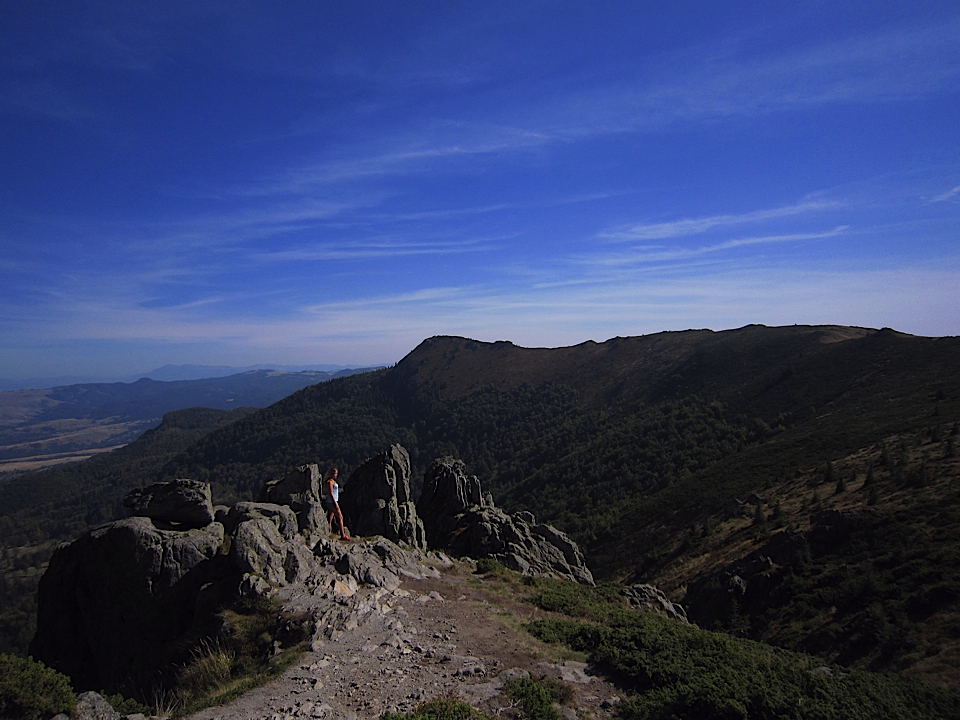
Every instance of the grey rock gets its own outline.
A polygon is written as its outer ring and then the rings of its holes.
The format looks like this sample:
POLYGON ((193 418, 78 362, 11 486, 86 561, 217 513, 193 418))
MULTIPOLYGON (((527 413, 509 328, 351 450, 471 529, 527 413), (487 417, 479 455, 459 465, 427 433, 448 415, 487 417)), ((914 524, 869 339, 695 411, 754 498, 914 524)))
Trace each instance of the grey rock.
POLYGON ((577 544, 561 531, 549 525, 537 523, 533 513, 523 511, 510 515, 493 505, 492 499, 485 495, 476 476, 467 477, 463 463, 450 457, 436 459, 427 471, 420 503, 431 546, 444 549, 455 555, 478 559, 486 557, 495 559, 507 567, 523 574, 571 579, 584 584, 593 584, 593 577, 577 544))
POLYGON ((367 460, 351 474, 349 481, 341 492, 340 506, 348 526, 354 534, 364 536, 379 535, 395 542, 404 542, 422 550, 426 549, 427 545, 424 527, 410 493, 410 460, 407 452, 402 446, 394 444, 390 449, 367 460))
POLYGON ((688 623, 686 612, 682 605, 670 601, 660 589, 647 584, 637 584, 626 588, 625 593, 631 606, 648 611, 660 614, 683 623, 688 623))
POLYGON ((450 561, 434 553, 426 553, 416 548, 399 544, 382 537, 374 537, 357 540, 348 544, 333 544, 323 561, 333 565, 340 577, 325 582, 338 594, 352 594, 350 580, 362 585, 370 585, 394 591, 403 579, 439 578, 439 571, 434 567, 450 561))
POLYGON ((240 502, 229 509, 224 518, 223 523, 227 534, 233 535, 237 527, 246 520, 261 518, 268 519, 276 525, 280 533, 285 540, 292 542, 298 539, 299 529, 298 519, 292 508, 286 505, 263 502, 240 502))
POLYGON ((211 490, 208 483, 187 479, 178 479, 172 481, 159 483, 131 491, 124 500, 124 506, 130 510, 131 515, 148 517, 160 523, 167 523, 180 528, 196 528, 203 527, 214 521, 215 517, 211 496, 211 490))
MULTIPOLYGON (((285 538, 274 521, 267 517, 253 517, 239 523, 233 535, 230 556, 236 567, 243 573, 263 578, 267 583, 277 586, 306 580, 316 567, 312 552, 297 538, 291 541, 285 538)), ((262 594, 259 587, 255 594, 262 594)))
POLYGON ((472 507, 494 507, 492 498, 483 496, 480 480, 475 476, 468 476, 463 462, 450 456, 446 456, 433 461, 425 474, 423 488, 417 504, 418 511, 423 521, 429 544, 434 547, 447 547, 451 541, 451 535, 458 530, 457 516, 472 507))
POLYGON ((77 706, 73 716, 74 720, 120 720, 120 716, 105 699, 96 692, 89 691, 80 694, 77 698, 77 706))
POLYGON ((40 583, 38 595, 38 629, 30 648, 31 655, 71 677, 78 687, 95 687, 114 692, 152 686, 156 671, 187 650, 179 639, 195 629, 202 618, 198 608, 204 586, 230 575, 229 565, 219 553, 224 540, 223 527, 218 523, 183 531, 159 530, 148 517, 133 517, 104 525, 57 549, 40 583))
POLYGON ((327 528, 326 514, 322 507, 321 475, 318 464, 306 464, 281 478, 268 481, 263 487, 260 500, 264 502, 288 506, 294 511, 300 531, 305 534, 323 531, 327 528))

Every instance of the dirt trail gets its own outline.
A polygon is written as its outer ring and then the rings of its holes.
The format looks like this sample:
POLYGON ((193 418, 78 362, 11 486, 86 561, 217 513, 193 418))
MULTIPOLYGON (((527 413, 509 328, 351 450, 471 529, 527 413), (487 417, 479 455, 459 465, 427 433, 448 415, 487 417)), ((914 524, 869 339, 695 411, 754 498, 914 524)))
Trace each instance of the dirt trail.
POLYGON ((495 593, 472 581, 469 569, 457 563, 437 579, 407 580, 395 591, 365 588, 359 592, 370 594, 370 607, 350 630, 330 633, 333 637, 314 642, 314 648, 280 678, 224 706, 198 711, 188 720, 216 720, 314 718, 375 719, 387 711, 404 712, 414 710, 421 702, 441 697, 458 697, 495 716, 512 717, 517 715, 502 687, 508 678, 526 673, 535 678, 546 676, 564 680, 572 691, 572 698, 560 709, 565 720, 611 716, 619 692, 612 684, 589 674, 584 663, 560 659, 558 648, 540 643, 516 626, 539 613, 535 608, 506 594, 495 593))

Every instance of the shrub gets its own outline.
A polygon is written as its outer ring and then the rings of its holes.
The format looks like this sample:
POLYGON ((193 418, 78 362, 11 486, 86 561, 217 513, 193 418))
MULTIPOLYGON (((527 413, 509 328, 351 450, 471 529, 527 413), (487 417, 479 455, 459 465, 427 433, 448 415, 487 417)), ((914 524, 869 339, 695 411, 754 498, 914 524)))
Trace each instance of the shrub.
POLYGON ((152 714, 150 708, 135 700, 127 697, 119 693, 110 695, 104 691, 98 692, 102 698, 108 702, 111 706, 120 716, 133 715, 138 713, 146 715, 152 714))
POLYGON ((553 699, 550 689, 544 685, 529 678, 513 678, 506 683, 505 688, 506 692, 514 701, 518 702, 523 713, 523 717, 529 720, 560 720, 560 715, 553 705, 553 699))
POLYGON ((477 710, 462 700, 448 699, 438 699, 420 705, 414 713, 386 713, 381 716, 381 720, 490 720, 489 716, 477 710))
POLYGON ((501 576, 506 574, 507 568, 495 559, 487 557, 476 560, 476 574, 491 574, 501 576))
POLYGON ((0 717, 14 717, 29 720, 48 717, 60 713, 71 713, 76 705, 76 698, 67 677, 35 660, 8 655, 0 653, 0 717))
MULTIPOLYGON (((616 609, 602 625, 575 619, 550 618, 531 621, 526 628, 542 641, 562 643, 575 650, 588 653, 591 664, 629 690, 630 695, 617 709, 621 720, 643 720, 685 718, 707 720, 737 718, 756 720, 822 720, 828 718, 861 719, 918 717, 952 719, 960 717, 960 695, 926 686, 906 677, 823 666, 812 657, 670 621, 650 613, 616 609)), ((537 693, 528 685, 524 692, 530 697, 537 693)))

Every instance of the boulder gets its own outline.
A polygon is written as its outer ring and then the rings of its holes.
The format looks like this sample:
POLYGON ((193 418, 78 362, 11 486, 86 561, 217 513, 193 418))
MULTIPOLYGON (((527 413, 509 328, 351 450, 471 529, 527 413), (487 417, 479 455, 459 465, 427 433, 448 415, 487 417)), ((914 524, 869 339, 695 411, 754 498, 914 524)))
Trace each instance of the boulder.
POLYGON ((223 516, 222 520, 226 533, 232 536, 239 525, 246 520, 264 518, 273 522, 284 539, 290 542, 298 540, 299 530, 298 518, 291 507, 272 503, 240 502, 230 508, 223 516))
POLYGON ((106 700, 96 692, 88 691, 77 696, 77 705, 73 715, 73 720, 120 720, 120 716, 106 700))
POLYGON ((474 476, 467 477, 463 462, 445 456, 434 461, 428 469, 420 502, 431 546, 449 551, 453 554, 477 559, 490 557, 523 574, 571 579, 584 584, 593 584, 593 577, 577 544, 561 531, 549 525, 537 523, 533 513, 523 511, 510 515, 495 506, 489 495, 484 496, 478 479, 474 476))
POLYGON ((688 620, 684 608, 679 604, 669 601, 663 592, 656 587, 646 584, 636 584, 626 588, 625 593, 631 606, 644 610, 657 613, 686 624, 688 620))
POLYGON ((330 555, 336 569, 340 575, 352 577, 357 583, 377 586, 392 590, 396 589, 404 578, 414 579, 435 578, 440 576, 431 563, 443 564, 444 558, 438 556, 428 557, 420 549, 403 547, 383 537, 371 538, 345 545, 331 546, 327 551, 330 555))
MULTIPOLYGON (((255 516, 239 523, 232 536, 230 556, 236 567, 246 575, 258 577, 275 586, 305 581, 315 569, 313 554, 298 537, 291 541, 284 537, 275 521, 269 517, 255 516)), ((263 585, 252 579, 245 579, 245 586, 249 584, 257 590, 252 594, 262 594, 263 585)))
POLYGON ((133 693, 154 686, 162 670, 186 651, 182 638, 197 631, 197 624, 205 620, 196 613, 202 586, 235 574, 219 553, 224 541, 223 526, 217 523, 181 531, 158 529, 150 518, 137 516, 107 524, 56 550, 39 584, 37 632, 30 647, 31 655, 72 678, 75 687, 94 687, 111 692, 133 693))
POLYGON ((134 490, 127 495, 123 503, 130 511, 131 515, 151 518, 161 524, 168 524, 172 527, 183 528, 200 528, 214 522, 215 514, 212 502, 210 487, 208 483, 187 479, 178 479, 172 481, 157 483, 147 487, 134 490))
POLYGON ((395 444, 390 449, 367 460, 353 472, 346 486, 341 490, 340 503, 347 525, 354 534, 364 536, 379 535, 395 542, 404 542, 422 550, 427 547, 424 527, 410 493, 410 461, 408 453, 402 446, 395 444))
POLYGON ((278 479, 268 481, 263 487, 260 500, 264 502, 288 506, 295 512, 300 531, 308 535, 315 532, 324 532, 327 528, 326 514, 323 509, 321 500, 322 494, 320 470, 318 464, 306 464, 278 479))

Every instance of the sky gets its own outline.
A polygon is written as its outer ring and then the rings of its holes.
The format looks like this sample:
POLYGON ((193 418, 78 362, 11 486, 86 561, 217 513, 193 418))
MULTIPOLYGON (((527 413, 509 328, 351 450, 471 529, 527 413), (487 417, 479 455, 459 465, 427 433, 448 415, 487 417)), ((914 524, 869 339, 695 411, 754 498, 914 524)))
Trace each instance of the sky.
POLYGON ((118 377, 170 364, 392 364, 432 335, 455 335, 543 348, 689 328, 729 329, 747 325, 835 324, 888 328, 923 336, 960 335, 960 3, 950 2, 544 2, 210 1, 45 3, 13 0, 0 4, 0 378, 76 374, 118 377))

